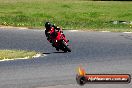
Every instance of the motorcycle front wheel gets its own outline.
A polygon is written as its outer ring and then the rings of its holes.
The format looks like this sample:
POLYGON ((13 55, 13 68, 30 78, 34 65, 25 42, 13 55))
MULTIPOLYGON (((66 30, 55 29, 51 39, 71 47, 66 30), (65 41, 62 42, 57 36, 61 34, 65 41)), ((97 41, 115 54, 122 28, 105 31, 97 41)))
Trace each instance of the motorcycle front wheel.
POLYGON ((71 50, 67 45, 63 39, 62 43, 63 51, 66 52, 71 52, 71 50))

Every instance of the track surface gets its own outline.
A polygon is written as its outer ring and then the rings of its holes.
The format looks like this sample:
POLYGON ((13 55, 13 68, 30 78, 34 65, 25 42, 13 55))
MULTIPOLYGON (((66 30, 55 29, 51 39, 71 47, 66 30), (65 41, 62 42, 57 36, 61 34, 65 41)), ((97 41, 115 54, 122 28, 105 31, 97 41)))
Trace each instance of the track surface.
POLYGON ((10 61, 0 62, 0 88, 132 88, 132 84, 99 84, 91 84, 85 85, 82 87, 76 84, 75 78, 77 71, 78 66, 82 65, 87 72, 88 73, 123 73, 132 74, 132 34, 118 33, 111 33, 93 32, 89 32, 77 31, 79 32, 64 31, 64 32, 70 41, 70 44, 72 48, 72 52, 70 53, 56 52, 57 51, 53 48, 51 46, 46 39, 45 35, 43 30, 28 30, 4 29, 0 29, 0 49, 18 49, 35 50, 43 53, 48 56, 27 60, 22 60, 10 61))

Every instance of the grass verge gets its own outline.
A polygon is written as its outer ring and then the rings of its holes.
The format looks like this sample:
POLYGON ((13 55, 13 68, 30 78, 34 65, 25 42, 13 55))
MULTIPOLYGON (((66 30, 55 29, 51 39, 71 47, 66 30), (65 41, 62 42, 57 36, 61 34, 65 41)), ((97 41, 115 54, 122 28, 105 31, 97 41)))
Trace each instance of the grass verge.
POLYGON ((114 31, 124 31, 132 31, 132 24, 112 24, 108 22, 111 21, 132 21, 132 2, 122 1, 124 2, 114 1, 97 1, 69 0, 4 0, 0 0, 0 25, 2 25, 9 26, 7 25, 14 26, 19 26, 33 28, 43 28, 43 22, 46 21, 50 21, 57 24, 59 26, 61 26, 66 29, 77 29, 94 30, 98 31, 100 29, 109 31, 115 29, 119 29, 114 31))
POLYGON ((31 58, 38 53, 34 51, 32 51, 18 50, 0 50, 0 60, 1 60, 5 59, 4 60, 9 59, 13 59, 22 58, 26 58, 24 57, 28 58, 31 58))

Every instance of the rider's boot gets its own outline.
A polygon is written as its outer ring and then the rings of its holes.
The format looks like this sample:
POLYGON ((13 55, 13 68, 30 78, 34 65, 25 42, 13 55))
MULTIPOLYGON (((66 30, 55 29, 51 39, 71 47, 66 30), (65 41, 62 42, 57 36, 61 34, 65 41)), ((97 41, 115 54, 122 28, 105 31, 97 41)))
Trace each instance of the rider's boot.
POLYGON ((56 47, 56 50, 59 51, 59 48, 56 47))

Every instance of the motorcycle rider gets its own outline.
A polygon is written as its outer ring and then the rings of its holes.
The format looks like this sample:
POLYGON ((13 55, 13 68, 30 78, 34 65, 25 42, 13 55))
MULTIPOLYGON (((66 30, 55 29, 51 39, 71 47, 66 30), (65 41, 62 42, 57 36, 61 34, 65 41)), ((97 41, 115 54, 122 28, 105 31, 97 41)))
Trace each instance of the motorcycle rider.
POLYGON ((54 31, 59 32, 63 33, 64 32, 60 29, 62 28, 56 27, 58 26, 53 25, 49 22, 46 22, 45 25, 46 31, 45 29, 45 34, 47 38, 48 41, 50 37, 50 31, 52 30, 56 30, 54 31))
POLYGON ((62 30, 60 30, 62 29, 58 27, 54 25, 53 26, 50 22, 46 22, 45 25, 46 31, 45 29, 45 34, 47 38, 47 39, 51 44, 52 42, 52 46, 56 48, 57 51, 59 51, 59 48, 53 44, 55 44, 55 43, 51 38, 51 36, 56 36, 57 33, 55 32, 59 32, 63 34, 64 35, 62 30), (51 34, 50 35, 51 30, 53 30, 55 31, 51 34))

